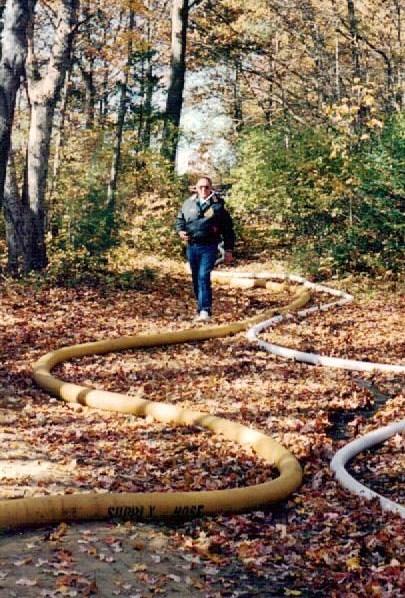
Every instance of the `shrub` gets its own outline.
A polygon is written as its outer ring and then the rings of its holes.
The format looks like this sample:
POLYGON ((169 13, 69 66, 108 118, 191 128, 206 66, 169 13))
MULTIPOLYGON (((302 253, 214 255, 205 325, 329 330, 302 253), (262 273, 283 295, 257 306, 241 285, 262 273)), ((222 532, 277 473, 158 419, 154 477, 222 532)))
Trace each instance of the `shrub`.
POLYGON ((247 132, 241 141, 238 164, 231 176, 235 183, 229 200, 241 223, 245 240, 257 249, 260 242, 262 249, 273 249, 278 244, 288 248, 292 263, 311 271, 328 274, 349 271, 381 272, 387 270, 400 270, 404 220, 399 205, 405 189, 404 178, 405 143, 404 116, 398 116, 387 122, 381 133, 373 133, 351 145, 349 152, 336 152, 336 132, 324 127, 308 129, 298 128, 287 133, 282 126, 247 132))
POLYGON ((122 144, 122 158, 118 189, 113 206, 107 203, 107 186, 111 149, 105 132, 84 130, 80 139, 76 136, 70 139, 65 151, 65 156, 54 192, 50 213, 48 241, 50 263, 48 274, 59 280, 79 281, 84 278, 92 280, 108 273, 107 260, 111 267, 111 249, 121 244, 136 248, 140 251, 158 252, 164 255, 174 255, 179 252, 178 240, 173 228, 174 220, 185 184, 183 180, 173 175, 167 163, 159 154, 152 152, 136 152, 130 137, 122 144))

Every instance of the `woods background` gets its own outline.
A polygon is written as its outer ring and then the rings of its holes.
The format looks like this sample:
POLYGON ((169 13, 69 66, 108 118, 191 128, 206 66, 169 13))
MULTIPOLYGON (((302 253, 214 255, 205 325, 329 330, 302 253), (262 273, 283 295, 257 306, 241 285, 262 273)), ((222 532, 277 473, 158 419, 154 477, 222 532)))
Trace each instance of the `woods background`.
POLYGON ((400 0, 246 0, 98 1, 58 0, 9 0, 1 2, 0 123, 0 198, 3 214, 0 224, 1 273, 17 276, 38 272, 56 282, 68 283, 118 273, 122 283, 131 284, 131 257, 143 251, 175 256, 181 252, 173 228, 174 215, 196 174, 209 172, 217 185, 229 187, 227 202, 239 225, 239 252, 249 255, 260 253, 287 258, 292 266, 322 277, 356 271, 382 276, 400 271, 403 245, 405 166, 403 7, 400 0), (210 107, 215 101, 224 130, 215 133, 226 140, 227 153, 215 154, 210 107), (182 131, 184 109, 197 109, 196 127, 206 132, 201 137, 182 131), (182 172, 175 156, 181 143, 194 148, 182 172))

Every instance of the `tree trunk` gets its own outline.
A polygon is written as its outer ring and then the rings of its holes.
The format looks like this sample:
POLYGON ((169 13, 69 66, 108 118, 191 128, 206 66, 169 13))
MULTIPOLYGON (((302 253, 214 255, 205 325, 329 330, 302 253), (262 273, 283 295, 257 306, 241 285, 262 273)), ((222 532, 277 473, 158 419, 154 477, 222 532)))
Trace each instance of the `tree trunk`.
POLYGON ((47 262, 45 240, 45 197, 48 168, 52 124, 54 109, 53 103, 41 101, 32 103, 27 156, 27 175, 26 198, 29 208, 29 215, 30 225, 27 234, 25 265, 26 271, 35 270, 40 270, 46 266, 47 262))
MULTIPOLYGON (((103 60, 103 74, 101 88, 101 92, 99 95, 99 100, 98 104, 99 108, 98 115, 98 121, 99 125, 103 130, 105 127, 106 119, 108 111, 108 90, 109 68, 108 62, 105 60, 103 60)), ((107 35, 107 27, 104 27, 103 36, 103 45, 107 44, 106 43, 107 35)))
MULTIPOLYGON (((141 139, 141 145, 143 149, 149 149, 151 140, 152 118, 153 107, 152 106, 154 87, 153 58, 154 52, 153 52, 152 29, 152 23, 150 13, 147 20, 147 47, 148 49, 146 55, 145 92, 145 96, 143 104, 143 111, 144 121, 141 139)), ((150 4, 148 1, 148 9, 150 9, 150 4)))
POLYGON ((339 39, 338 32, 336 29, 335 36, 335 97, 339 102, 341 97, 340 76, 340 62, 339 39))
POLYGON ((4 188, 4 196, 3 209, 5 225, 6 239, 8 251, 7 258, 7 270, 13 276, 17 276, 23 268, 22 260, 24 255, 24 241, 25 237, 24 232, 24 211, 18 187, 16 170, 15 166, 13 153, 10 147, 8 164, 4 188))
POLYGON ((359 46, 358 27, 358 23, 355 10, 354 0, 347 0, 348 14, 349 29, 351 38, 351 48, 353 67, 353 76, 361 80, 360 53, 359 46))
POLYGON ((152 57, 152 53, 153 52, 149 51, 147 56, 146 85, 145 100, 143 108, 144 118, 144 126, 142 136, 142 144, 143 148, 148 149, 150 148, 151 137, 152 119, 152 104, 154 85, 154 81, 152 57))
POLYGON ((324 35, 317 21, 317 13, 312 3, 306 0, 302 4, 303 15, 313 43, 308 45, 309 52, 313 59, 316 66, 316 75, 314 79, 314 85, 318 100, 318 109, 322 109, 321 108, 328 95, 327 88, 327 73, 325 59, 327 55, 324 35))
POLYGON ((132 33, 134 26, 134 13, 131 8, 129 19, 129 36, 127 55, 127 62, 124 71, 124 77, 120 84, 120 97, 116 127, 115 140, 108 187, 107 194, 107 203, 108 213, 111 219, 111 228, 114 224, 115 200, 118 176, 120 167, 121 157, 121 149, 123 130, 127 108, 127 94, 129 75, 132 56, 132 33))
POLYGON ((141 144, 141 140, 142 132, 144 125, 144 118, 145 96, 145 56, 146 55, 142 54, 141 59, 139 80, 140 88, 139 92, 140 102, 138 112, 138 119, 137 140, 136 147, 138 152, 141 144))
POLYGON ((93 68, 94 60, 90 60, 89 65, 89 69, 87 70, 83 67, 80 68, 82 74, 85 87, 86 117, 86 125, 85 125, 87 129, 92 129, 94 125, 95 110, 96 94, 94 83, 93 68))
POLYGON ((183 100, 186 66, 186 47, 188 23, 189 11, 189 0, 172 0, 172 10, 171 21, 172 25, 171 46, 171 61, 170 78, 165 113, 162 148, 162 152, 168 159, 174 167, 179 136, 179 129, 183 100))
POLYGON ((0 65, 0 205, 2 204, 11 133, 13 121, 16 95, 24 71, 24 67, 27 51, 27 28, 31 19, 36 0, 7 0, 4 15, 4 25, 2 37, 2 55, 0 65))
POLYGON ((45 75, 41 78, 39 74, 33 49, 32 36, 29 40, 27 68, 28 82, 28 93, 31 106, 31 114, 27 158, 27 183, 25 192, 30 214, 30 225, 27 232, 28 236, 26 247, 25 264, 26 271, 39 270, 45 267, 47 263, 45 240, 45 197, 54 110, 70 62, 71 44, 74 25, 76 21, 76 13, 78 0, 60 0, 55 35, 50 57, 45 75))
POLYGON ((243 128, 243 114, 242 97, 240 89, 240 76, 241 68, 240 63, 236 60, 234 67, 233 90, 233 119, 235 123, 235 128, 237 132, 241 132, 243 128))
MULTIPOLYGON (((0 40, 2 37, 2 35, 4 27, 4 19, 3 17, 5 9, 5 4, 0 6, 0 40)), ((0 44, 0 60, 1 62, 2 52, 2 44, 0 44)))
POLYGON ((273 79, 275 75, 276 69, 276 58, 278 54, 279 41, 277 32, 275 32, 271 42, 269 60, 269 76, 268 98, 265 107, 265 112, 266 124, 270 127, 273 121, 274 105, 274 84, 273 79))
POLYGON ((71 68, 67 71, 62 91, 59 112, 59 119, 55 139, 54 155, 53 162, 49 199, 51 202, 54 195, 57 179, 59 172, 62 151, 64 144, 64 134, 66 114, 69 96, 69 92, 71 77, 71 68))
MULTIPOLYGON (((86 129, 92 129, 94 125, 96 95, 96 91, 94 81, 94 68, 95 56, 91 51, 87 51, 86 46, 84 49, 83 55, 79 56, 79 67, 82 74, 85 90, 85 103, 86 125, 86 129)), ((88 45, 89 50, 93 47, 91 35, 91 31, 94 25, 91 21, 91 16, 89 2, 81 2, 82 10, 82 14, 80 17, 85 23, 83 34, 86 39, 86 45, 88 45)))
MULTIPOLYGON (((99 113, 98 117, 100 128, 105 129, 107 121, 107 117, 109 112, 109 87, 110 63, 107 59, 103 59, 103 77, 99 105, 99 113)), ((123 18, 125 14, 125 10, 120 10, 115 30, 115 34, 111 43, 113 48, 117 42, 118 36, 121 34, 123 18)), ((103 40, 105 46, 107 42, 107 33, 108 23, 104 23, 103 40)))
POLYGON ((398 58, 397 67, 397 84, 396 101, 400 110, 404 107, 405 103, 405 90, 404 79, 403 60, 402 37, 402 21, 401 2, 398 0, 396 0, 395 3, 397 26, 397 54, 398 58))
MULTIPOLYGON (((154 53, 153 49, 152 32, 152 18, 149 11, 146 26, 146 31, 147 49, 145 57, 145 65, 143 107, 142 111, 143 119, 143 124, 140 133, 139 145, 144 149, 150 149, 152 123, 152 115, 153 109, 152 104, 154 88, 153 57, 154 53)), ((150 1, 148 0, 147 7, 150 12, 150 1)))
POLYGON ((109 75, 108 66, 107 62, 104 62, 104 70, 102 88, 102 92, 99 103, 99 124, 102 129, 106 128, 105 127, 108 113, 108 81, 109 75))

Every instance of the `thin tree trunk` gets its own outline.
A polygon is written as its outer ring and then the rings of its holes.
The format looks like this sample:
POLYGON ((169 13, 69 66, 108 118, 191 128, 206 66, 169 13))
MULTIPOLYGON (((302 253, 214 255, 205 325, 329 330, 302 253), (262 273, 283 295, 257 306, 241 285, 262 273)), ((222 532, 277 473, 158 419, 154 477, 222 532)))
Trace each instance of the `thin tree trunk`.
POLYGON ((57 130, 55 137, 55 145, 53 162, 51 183, 49 193, 49 200, 51 201, 53 197, 59 172, 61 156, 64 143, 64 133, 66 114, 69 95, 69 90, 71 78, 71 68, 67 71, 62 91, 59 113, 59 120, 57 130))
POLYGON ((354 0, 347 0, 349 30, 351 38, 351 48, 353 67, 353 72, 354 76, 361 80, 360 53, 359 45, 358 24, 355 8, 354 0))
POLYGON ((317 70, 314 85, 318 100, 318 109, 320 109, 327 96, 325 81, 326 70, 325 69, 324 58, 326 55, 325 40, 319 25, 317 22, 315 9, 311 2, 305 0, 302 4, 302 8, 304 19, 308 24, 311 37, 313 41, 313 45, 309 46, 309 52, 315 63, 317 70))
MULTIPOLYGON (((277 60, 279 52, 279 36, 277 30, 272 38, 269 51, 268 74, 268 88, 266 101, 261 105, 266 121, 267 126, 271 126, 272 124, 276 108, 277 98, 276 100, 275 84, 274 82, 277 75, 276 73, 277 67, 277 60)), ((248 82, 245 76, 245 81, 248 82)))
MULTIPOLYGON (((107 117, 109 108, 108 101, 109 92, 108 88, 109 78, 109 63, 107 59, 103 59, 103 77, 101 98, 99 104, 99 123, 101 128, 104 129, 106 125, 107 117)), ((123 17, 125 13, 125 10, 120 10, 114 36, 112 42, 112 47, 114 47, 117 42, 118 35, 121 34, 123 17)), ((105 23, 103 35, 104 45, 107 43, 107 35, 108 23, 105 23)))
POLYGON ((239 62, 236 62, 234 68, 233 91, 233 118, 235 123, 236 123, 235 127, 237 132, 241 132, 243 128, 243 114, 242 99, 240 89, 240 74, 241 68, 239 62))
POLYGON ((172 25, 171 42, 171 60, 170 77, 165 114, 162 147, 162 154, 167 157, 174 168, 176 155, 179 136, 179 128, 182 109, 186 67, 186 47, 189 12, 189 0, 172 0, 172 6, 171 21, 172 25))
MULTIPOLYGON (((101 88, 101 92, 99 102, 99 113, 98 118, 100 127, 104 130, 108 108, 108 84, 109 68, 108 63, 105 59, 103 62, 103 75, 101 88)), ((107 35, 107 28, 105 25, 103 35, 103 45, 107 44, 106 43, 107 35)))
POLYGON ((10 147, 8 166, 4 188, 4 196, 3 209, 5 225, 6 239, 8 251, 7 258, 7 270, 13 276, 17 276, 22 269, 22 261, 24 254, 24 228, 24 211, 18 187, 17 177, 13 153, 10 147))
POLYGON ((340 83, 340 62, 339 39, 338 32, 336 29, 335 36, 335 92, 337 100, 340 100, 341 96, 340 83))
MULTIPOLYGON (((94 125, 96 94, 94 82, 94 64, 95 58, 93 54, 89 53, 86 59, 86 52, 83 58, 83 62, 80 61, 79 66, 83 78, 85 89, 85 103, 86 125, 86 129, 92 129, 94 125)), ((91 19, 89 1, 81 2, 82 6, 82 14, 81 16, 86 23, 84 34, 90 47, 92 46, 91 33, 91 28, 95 26, 91 23, 91 19)))
POLYGON ((2 204, 12 126, 13 122, 16 96, 24 70, 24 65, 27 52, 27 29, 32 16, 36 0, 7 0, 4 15, 4 25, 2 37, 2 55, 0 65, 0 205, 2 204))
MULTIPOLYGON (((149 149, 151 140, 152 116, 152 106, 154 87, 153 59, 152 38, 152 22, 150 13, 148 13, 147 26, 147 41, 146 68, 145 101, 144 102, 143 110, 144 116, 144 125, 142 133, 142 138, 141 142, 144 149, 149 149)), ((148 8, 150 11, 150 2, 148 1, 148 8)))
POLYGON ((398 0, 396 0, 395 3, 397 22, 397 53, 398 57, 397 72, 397 87, 396 100, 401 110, 405 105, 405 92, 404 77, 403 66, 402 33, 402 21, 401 2, 398 0))
POLYGON ((154 85, 152 55, 151 51, 149 51, 147 57, 146 84, 146 90, 144 108, 144 125, 142 137, 142 144, 145 149, 149 149, 151 140, 152 116, 152 105, 154 85))
POLYGON ((89 71, 84 68, 79 69, 81 70, 85 87, 86 119, 86 123, 85 125, 87 129, 92 129, 94 125, 95 109, 95 103, 96 93, 94 84, 93 69, 93 60, 91 60, 89 66, 89 71))
POLYGON ((141 57, 140 78, 140 90, 139 97, 140 95, 139 115, 138 119, 137 140, 136 147, 138 152, 141 147, 142 132, 144 127, 145 109, 145 96, 146 86, 145 63, 145 56, 143 53, 141 57))
POLYGON ((120 98, 117 118, 113 156, 111 165, 110 176, 107 192, 107 206, 111 221, 111 228, 114 224, 115 198, 116 193, 118 176, 121 160, 121 149, 123 130, 127 108, 127 92, 130 68, 131 64, 133 43, 132 42, 132 33, 134 26, 134 13, 131 8, 129 19, 129 37, 127 53, 127 62, 124 71, 124 76, 123 80, 120 84, 120 98))
POLYGON ((99 104, 99 122, 102 129, 104 129, 106 122, 108 111, 108 82, 109 74, 108 65, 106 61, 104 64, 104 70, 102 88, 102 93, 99 104))

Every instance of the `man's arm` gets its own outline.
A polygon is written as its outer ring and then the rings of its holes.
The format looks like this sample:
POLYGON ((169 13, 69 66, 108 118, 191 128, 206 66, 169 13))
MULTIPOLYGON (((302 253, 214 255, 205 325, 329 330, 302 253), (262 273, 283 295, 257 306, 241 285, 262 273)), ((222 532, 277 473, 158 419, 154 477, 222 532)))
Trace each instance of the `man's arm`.
POLYGON ((235 243, 235 236, 232 217, 225 207, 223 209, 221 226, 222 230, 221 231, 224 243, 224 247, 225 251, 233 251, 235 243))
POLYGON ((183 242, 187 242, 189 237, 188 238, 188 234, 186 230, 186 224, 183 212, 183 206, 182 206, 177 215, 175 223, 175 228, 183 242))
POLYGON ((222 223, 222 235, 224 243, 224 248, 225 252, 224 259, 225 264, 229 264, 233 262, 233 251, 235 243, 235 236, 232 217, 225 207, 223 208, 222 223))

